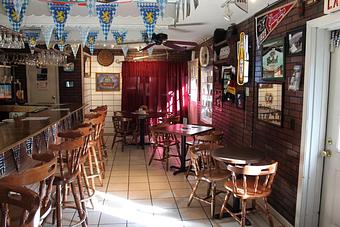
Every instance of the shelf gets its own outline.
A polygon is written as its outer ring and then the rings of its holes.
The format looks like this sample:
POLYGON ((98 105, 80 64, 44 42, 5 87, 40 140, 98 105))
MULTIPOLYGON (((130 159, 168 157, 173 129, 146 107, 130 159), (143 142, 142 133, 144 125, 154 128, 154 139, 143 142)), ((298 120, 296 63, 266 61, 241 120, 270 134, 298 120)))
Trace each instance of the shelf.
POLYGON ((226 40, 224 40, 218 43, 214 44, 214 48, 219 48, 220 47, 227 46, 228 41, 226 40))

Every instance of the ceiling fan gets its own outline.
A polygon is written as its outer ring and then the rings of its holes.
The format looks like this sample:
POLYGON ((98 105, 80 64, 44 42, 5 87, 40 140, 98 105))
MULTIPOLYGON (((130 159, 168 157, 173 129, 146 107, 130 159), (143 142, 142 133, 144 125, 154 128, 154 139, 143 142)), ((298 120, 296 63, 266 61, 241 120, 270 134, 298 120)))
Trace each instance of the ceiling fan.
POLYGON ((190 30, 181 28, 179 27, 188 27, 186 26, 190 27, 195 26, 205 25, 206 23, 201 22, 187 23, 177 24, 176 21, 173 25, 169 25, 168 28, 169 30, 173 30, 181 32, 190 32, 190 30))
POLYGON ((143 51, 144 51, 156 45, 162 45, 178 51, 183 51, 187 49, 188 48, 183 46, 188 46, 193 47, 197 46, 197 42, 183 41, 168 40, 168 35, 164 33, 157 33, 159 34, 154 33, 152 36, 151 42, 146 42, 148 45, 140 50, 143 51))

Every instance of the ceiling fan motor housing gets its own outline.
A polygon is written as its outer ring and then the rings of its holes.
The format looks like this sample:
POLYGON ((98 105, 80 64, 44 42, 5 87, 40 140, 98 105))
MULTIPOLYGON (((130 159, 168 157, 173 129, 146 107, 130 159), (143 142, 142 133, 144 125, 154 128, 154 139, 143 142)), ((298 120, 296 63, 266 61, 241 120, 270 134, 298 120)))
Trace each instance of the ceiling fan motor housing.
POLYGON ((156 34, 154 33, 152 37, 152 40, 156 43, 154 44, 160 45, 165 41, 168 39, 168 35, 163 33, 156 34))

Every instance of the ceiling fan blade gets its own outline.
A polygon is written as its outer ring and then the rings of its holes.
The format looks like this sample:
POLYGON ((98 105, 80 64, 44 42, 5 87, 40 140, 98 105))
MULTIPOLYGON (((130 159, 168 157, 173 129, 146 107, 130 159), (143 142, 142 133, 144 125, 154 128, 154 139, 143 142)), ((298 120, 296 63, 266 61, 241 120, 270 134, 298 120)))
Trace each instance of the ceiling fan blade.
POLYGON ((202 22, 196 22, 194 23, 186 23, 171 25, 168 26, 171 27, 176 27, 191 26, 195 26, 206 25, 206 23, 202 22))
POLYGON ((146 42, 140 41, 133 41, 129 42, 125 42, 117 45, 121 45, 132 44, 143 44, 146 42))
POLYGON ((179 46, 171 42, 166 41, 166 42, 163 43, 163 45, 170 48, 178 51, 183 51, 187 49, 184 47, 179 46))
POLYGON ((182 45, 193 46, 197 46, 198 44, 196 42, 186 41, 168 40, 167 39, 167 43, 169 43, 177 45, 182 45))
POLYGON ((141 49, 140 51, 144 51, 154 46, 155 44, 156 43, 151 43, 153 44, 150 44, 141 49))

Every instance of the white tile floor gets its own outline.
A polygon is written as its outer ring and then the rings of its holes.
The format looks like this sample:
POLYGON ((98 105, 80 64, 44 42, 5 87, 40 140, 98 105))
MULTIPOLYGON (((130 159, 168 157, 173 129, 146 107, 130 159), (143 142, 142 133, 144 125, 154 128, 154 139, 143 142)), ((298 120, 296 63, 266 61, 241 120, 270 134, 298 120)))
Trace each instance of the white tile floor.
MULTIPOLYGON (((213 220, 209 219, 210 207, 203 203, 194 200, 189 208, 187 205, 188 198, 194 183, 194 178, 190 176, 188 181, 183 174, 173 175, 172 171, 166 172, 161 162, 155 161, 148 167, 149 158, 151 154, 151 147, 146 147, 145 151, 135 146, 127 146, 124 152, 117 148, 119 144, 111 151, 109 151, 109 156, 106 162, 106 176, 103 187, 97 187, 95 209, 88 209, 88 214, 89 226, 114 227, 138 227, 142 226, 167 227, 194 226, 196 227, 215 226, 235 227, 240 226, 233 219, 229 218, 213 220)), ((68 226, 75 223, 78 217, 76 213, 72 211, 64 211, 63 216, 63 225, 68 226)), ((261 227, 269 226, 261 214, 248 215, 254 226, 261 227)), ((216 213, 220 209, 222 197, 217 198, 216 213)), ((112 136, 106 137, 108 147, 111 147, 112 136)), ((198 190, 202 193, 206 193, 207 188, 203 186, 198 190)), ((178 164, 178 160, 174 159, 172 164, 178 164)), ((48 222, 43 226, 53 226, 48 222)), ((275 226, 282 226, 276 222, 275 226)))

